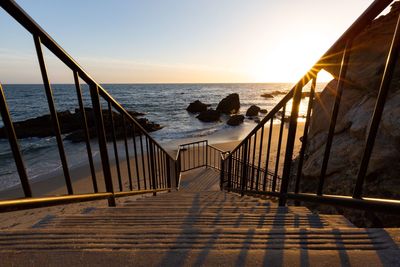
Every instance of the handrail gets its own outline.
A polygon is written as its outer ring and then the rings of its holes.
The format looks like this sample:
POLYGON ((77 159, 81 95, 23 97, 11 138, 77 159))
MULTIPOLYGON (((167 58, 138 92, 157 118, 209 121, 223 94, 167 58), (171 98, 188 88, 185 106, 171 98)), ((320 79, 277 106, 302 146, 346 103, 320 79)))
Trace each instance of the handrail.
POLYGON ((61 204, 73 201, 83 201, 91 199, 107 198, 110 206, 115 206, 115 198, 119 197, 152 192, 154 194, 161 191, 171 190, 171 178, 177 170, 175 160, 157 141, 153 139, 131 114, 119 103, 98 83, 55 41, 13 0, 0 1, 0 6, 29 32, 32 34, 37 54, 47 100, 49 107, 52 124, 56 139, 68 196, 54 196, 47 198, 32 198, 31 188, 19 147, 17 136, 9 112, 3 89, 0 84, 0 111, 4 122, 22 186, 25 194, 25 199, 7 200, 0 200, 0 212, 9 209, 20 209, 45 205, 61 204), (79 111, 81 115, 82 129, 86 146, 93 187, 93 193, 82 195, 74 194, 73 184, 61 134, 61 126, 55 106, 51 84, 48 75, 42 45, 46 47, 72 71, 79 105, 79 111), (100 151, 101 162, 106 192, 99 192, 89 136, 94 134, 89 131, 86 111, 82 98, 82 90, 79 77, 89 86, 96 133, 100 151), (117 140, 122 138, 125 152, 127 173, 126 177, 122 174, 118 150, 117 140), (116 173, 114 177, 118 179, 118 190, 114 190, 114 184, 107 143, 112 141, 113 147, 116 173), (128 140, 132 136, 133 150, 129 149, 128 140), (107 109, 102 108, 102 99, 107 103, 107 109), (129 190, 125 191, 124 178, 129 186, 129 190), (132 180, 136 175, 136 181, 132 180))
POLYGON ((355 188, 352 196, 327 195, 323 192, 326 172, 340 104, 352 47, 353 39, 359 35, 393 0, 375 0, 362 14, 295 85, 281 100, 261 121, 223 160, 224 169, 221 174, 221 188, 245 194, 261 194, 278 197, 280 206, 286 205, 287 199, 298 201, 309 201, 323 204, 343 206, 360 209, 375 209, 393 212, 400 209, 400 200, 387 199, 383 198, 373 199, 362 196, 364 182, 374 143, 384 107, 385 101, 396 64, 400 47, 400 15, 397 21, 383 73, 372 121, 367 132, 368 136, 358 174, 355 188), (328 63, 333 58, 342 60, 337 65, 339 71, 333 105, 329 129, 317 189, 315 193, 306 193, 300 192, 300 181, 305 183, 310 181, 302 181, 308 134, 313 106, 316 96, 315 91, 318 74, 328 63), (296 137, 298 133, 297 120, 299 116, 299 107, 302 100, 302 89, 311 82, 311 86, 304 129, 299 152, 295 151, 296 137), (273 173, 273 179, 268 182, 266 172, 273 173), (276 141, 277 150, 271 150, 271 144, 276 141), (295 172, 293 168, 294 156, 298 164, 295 172), (290 115, 286 117, 286 108, 290 108, 290 115), (282 140, 286 138, 286 144, 282 147, 282 140), (287 131, 283 129, 286 122, 288 124, 287 131), (260 171, 263 167, 266 171, 264 175, 260 171), (271 137, 278 130, 278 136, 271 137), (280 121, 280 125, 276 125, 276 120, 280 121), (292 101, 291 108, 287 105, 292 101), (261 184, 263 188, 257 188, 261 184))
MULTIPOLYGON (((98 83, 63 49, 58 43, 29 16, 14 0, 8 0, 6 1, 1 1, 0 5, 4 10, 24 27, 28 31, 34 36, 38 36, 42 44, 44 45, 65 64, 72 70, 77 72, 80 78, 86 82, 89 85, 98 87, 100 95, 112 103, 115 108, 129 118, 147 137, 152 138, 148 134, 143 128, 121 105, 98 83)), ((158 146, 166 153, 170 156, 157 142, 153 139, 153 142, 158 146)))

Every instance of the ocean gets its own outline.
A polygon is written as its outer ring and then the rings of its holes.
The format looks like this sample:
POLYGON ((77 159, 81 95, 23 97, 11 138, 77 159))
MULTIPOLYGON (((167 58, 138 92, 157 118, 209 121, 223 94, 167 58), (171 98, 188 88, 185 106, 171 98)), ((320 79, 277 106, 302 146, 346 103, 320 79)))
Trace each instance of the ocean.
MULTIPOLYGON (((104 84, 103 87, 126 109, 145 113, 145 117, 154 122, 163 125, 162 129, 151 134, 160 144, 170 149, 177 147, 180 142, 186 141, 208 139, 212 143, 237 140, 241 139, 257 124, 252 120, 246 119, 242 125, 234 127, 226 125, 226 117, 222 117, 222 122, 204 123, 196 119, 196 115, 188 113, 185 108, 196 99, 208 104, 215 109, 219 101, 231 93, 238 93, 241 101, 240 114, 244 114, 251 105, 257 105, 270 111, 284 95, 277 95, 273 98, 262 98, 261 94, 276 91, 289 91, 294 84, 288 83, 251 83, 249 84, 104 84)), ((14 122, 49 114, 48 106, 43 86, 39 84, 23 84, 19 85, 3 85, 11 115, 14 122)), ((54 136, 46 138, 32 138, 20 139, 19 143, 30 179, 35 179, 49 173, 60 169, 61 165, 54 136)), ((19 181, 12 155, 7 139, 0 139, 0 190, 17 185, 19 181)), ((69 110, 72 112, 79 107, 74 84, 54 84, 52 87, 57 111, 69 110)), ((68 141, 64 141, 68 162, 71 168, 78 166, 87 162, 87 157, 84 143, 72 143, 68 141)), ((90 107, 91 103, 87 86, 82 85, 84 105, 90 107)), ((92 143, 94 158, 98 157, 98 150, 97 143, 92 143)), ((304 115, 306 105, 302 105, 299 115, 304 115)), ((317 88, 323 88, 324 84, 319 84, 317 88)), ((0 126, 4 126, 2 121, 0 119, 0 126)))

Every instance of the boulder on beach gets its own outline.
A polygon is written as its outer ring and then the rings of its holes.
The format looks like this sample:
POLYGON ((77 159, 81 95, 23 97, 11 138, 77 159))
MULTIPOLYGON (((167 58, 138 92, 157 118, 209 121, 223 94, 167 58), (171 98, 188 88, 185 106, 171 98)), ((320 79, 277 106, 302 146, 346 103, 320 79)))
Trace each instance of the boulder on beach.
POLYGON ((250 106, 246 112, 246 116, 257 116, 261 109, 259 109, 261 108, 255 105, 251 105, 253 106, 250 106))
POLYGON ((261 95, 261 97, 268 98, 273 98, 275 97, 271 94, 269 93, 265 93, 261 95))
POLYGON ((239 95, 236 93, 234 93, 229 95, 220 101, 216 109, 218 111, 222 113, 229 114, 234 114, 238 112, 240 108, 240 104, 239 95))
POLYGON ((211 109, 201 112, 200 113, 196 118, 203 122, 215 122, 220 120, 220 116, 221 114, 219 111, 211 109))
POLYGON ((242 124, 244 120, 244 116, 242 115, 233 115, 228 119, 227 124, 231 126, 236 126, 242 124))
POLYGON ((196 113, 204 111, 208 110, 206 109, 211 105, 200 102, 202 101, 197 100, 189 104, 189 106, 185 109, 189 112, 192 113, 196 113))

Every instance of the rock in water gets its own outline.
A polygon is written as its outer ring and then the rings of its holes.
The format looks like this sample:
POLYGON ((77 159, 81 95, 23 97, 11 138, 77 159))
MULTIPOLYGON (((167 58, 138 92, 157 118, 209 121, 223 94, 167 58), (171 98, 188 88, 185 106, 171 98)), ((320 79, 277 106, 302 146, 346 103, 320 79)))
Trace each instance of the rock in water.
POLYGON ((265 93, 261 95, 261 97, 268 98, 274 98, 274 96, 273 95, 268 93, 265 93))
POLYGON ((204 111, 206 111, 209 105, 207 104, 205 104, 198 100, 197 100, 193 102, 189 104, 189 105, 186 109, 187 111, 192 113, 196 113, 204 111))
POLYGON ((218 111, 222 113, 229 114, 234 114, 238 112, 240 108, 240 104, 239 95, 236 93, 234 93, 229 95, 220 101, 216 109, 218 111))
POLYGON ((243 123, 244 119, 244 116, 242 115, 232 115, 227 122, 228 125, 232 126, 236 126, 242 123, 243 123))
POLYGON ((212 109, 201 112, 196 118, 197 118, 201 121, 206 122, 212 122, 219 121, 220 119, 220 112, 216 110, 215 110, 212 109))
POLYGON ((266 109, 260 109, 260 111, 258 112, 265 114, 269 113, 268 112, 268 110, 266 109))
POLYGON ((257 116, 261 109, 259 109, 261 108, 255 105, 251 105, 253 106, 250 106, 246 113, 246 116, 257 116))

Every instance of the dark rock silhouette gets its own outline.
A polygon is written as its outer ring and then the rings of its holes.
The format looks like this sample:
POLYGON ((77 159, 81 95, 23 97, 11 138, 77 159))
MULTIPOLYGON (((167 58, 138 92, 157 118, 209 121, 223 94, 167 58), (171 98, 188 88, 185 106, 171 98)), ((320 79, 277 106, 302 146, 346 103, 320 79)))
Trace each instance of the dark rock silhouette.
POLYGON ((234 93, 229 95, 220 101, 216 109, 218 111, 222 113, 229 114, 234 114, 238 112, 240 108, 240 104, 239 95, 236 93, 234 93))
POLYGON ((273 98, 275 97, 271 94, 269 93, 265 93, 261 95, 261 97, 268 98, 273 98))
POLYGON ((192 113, 196 113, 204 111, 206 111, 209 106, 210 106, 209 104, 205 104, 198 100, 197 100, 193 102, 189 104, 189 105, 186 109, 187 111, 192 113))
MULTIPOLYGON (((51 116, 48 114, 42 116, 14 123, 14 127, 18 138, 41 137, 55 136, 55 133, 52 125, 51 116)), ((68 134, 65 139, 75 142, 79 142, 84 141, 84 133, 82 129, 82 115, 79 109, 76 109, 74 114, 69 111, 57 112, 57 114, 59 121, 61 134, 68 134)), ((136 117, 145 114, 133 111, 128 111, 131 116, 135 117, 140 125, 148 132, 155 131, 163 128, 158 124, 151 122, 144 118, 137 119, 136 117)), ((95 129, 95 116, 92 108, 85 108, 85 112, 87 120, 87 125, 89 130, 90 138, 96 137, 97 133, 95 129)), ((123 130, 123 124, 122 115, 112 111, 112 115, 114 122, 115 132, 118 139, 123 138, 124 133, 123 130)), ((107 137, 111 137, 111 125, 110 118, 108 111, 103 110, 102 114, 105 126, 107 137)), ((127 135, 131 137, 134 128, 131 123, 126 123, 127 131, 127 135)), ((6 133, 4 127, 0 129, 0 138, 6 138, 6 133)), ((139 130, 136 128, 136 134, 139 134, 139 130)))
POLYGON ((261 109, 259 109, 261 108, 255 105, 251 105, 253 106, 250 106, 246 112, 246 116, 257 116, 261 109))
POLYGON ((233 115, 228 119, 227 124, 231 126, 236 126, 242 124, 244 120, 244 116, 242 115, 233 115))
POLYGON ((265 114, 269 113, 268 112, 268 110, 266 109, 260 109, 260 111, 258 112, 265 114))
POLYGON ((212 109, 201 112, 196 118, 197 118, 201 121, 206 122, 212 122, 219 121, 221 113, 220 112, 216 110, 215 110, 212 109))

